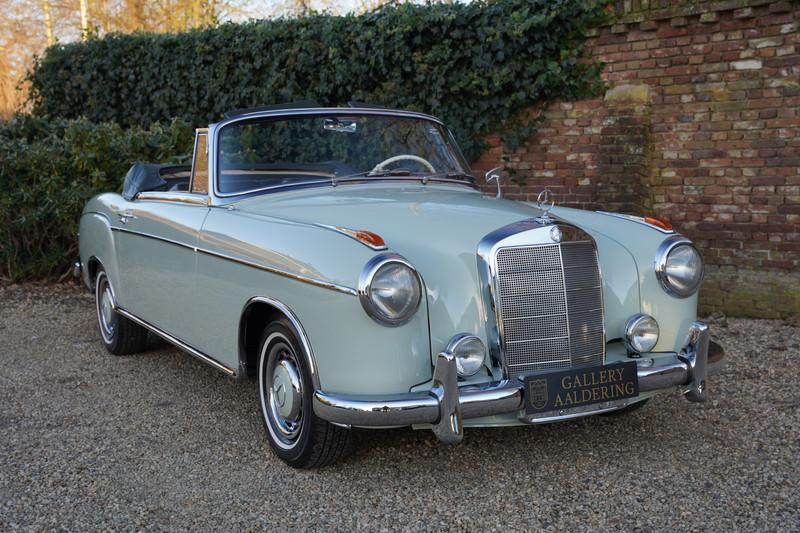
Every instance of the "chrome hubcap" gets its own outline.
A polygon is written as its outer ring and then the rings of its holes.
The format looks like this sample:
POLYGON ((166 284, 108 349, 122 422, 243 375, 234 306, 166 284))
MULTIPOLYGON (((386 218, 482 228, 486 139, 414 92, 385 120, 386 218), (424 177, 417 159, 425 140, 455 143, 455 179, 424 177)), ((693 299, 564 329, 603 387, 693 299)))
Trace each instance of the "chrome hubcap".
POLYGON ((105 274, 101 274, 97 286, 97 308, 98 320, 102 336, 107 343, 110 343, 113 339, 116 322, 116 314, 114 310, 114 298, 107 280, 105 274))
POLYGON ((301 401, 301 390, 299 373, 293 362, 284 359, 280 361, 273 372, 272 394, 278 414, 286 420, 294 420, 298 417, 301 401))
POLYGON ((301 432, 303 420, 303 386, 302 375, 293 349, 283 335, 275 334, 265 341, 264 351, 269 351, 261 355, 261 389, 262 407, 271 433, 278 445, 288 449, 293 447, 301 432))
POLYGON ((113 315, 112 304, 112 298, 110 294, 110 290, 106 289, 103 293, 101 300, 101 315, 104 325, 110 330, 114 328, 111 324, 113 315))

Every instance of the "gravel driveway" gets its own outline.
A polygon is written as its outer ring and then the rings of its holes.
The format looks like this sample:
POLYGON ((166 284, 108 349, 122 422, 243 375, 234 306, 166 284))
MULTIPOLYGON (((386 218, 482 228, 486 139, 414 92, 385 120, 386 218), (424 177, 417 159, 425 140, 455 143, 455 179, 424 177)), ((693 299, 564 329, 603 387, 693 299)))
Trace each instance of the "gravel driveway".
POLYGON ((114 357, 105 352, 98 337, 90 294, 71 287, 0 288, 0 529, 155 529, 228 530, 274 528, 357 529, 457 529, 646 530, 800 530, 800 329, 779 321, 731 319, 714 324, 714 334, 727 351, 728 366, 711 384, 712 401, 694 405, 676 396, 660 396, 641 410, 624 417, 597 417, 547 426, 495 429, 469 429, 461 446, 441 446, 429 431, 396 430, 360 433, 354 455, 340 464, 319 471, 293 471, 270 454, 259 415, 254 383, 238 384, 173 348, 158 343, 140 356, 114 357))

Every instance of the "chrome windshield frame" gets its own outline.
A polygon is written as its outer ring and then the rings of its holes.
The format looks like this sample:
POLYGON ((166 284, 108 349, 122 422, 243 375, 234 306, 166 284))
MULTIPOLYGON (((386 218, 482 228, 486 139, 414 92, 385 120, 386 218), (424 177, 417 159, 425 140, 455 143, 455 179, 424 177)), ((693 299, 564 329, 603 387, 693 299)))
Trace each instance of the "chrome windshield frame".
MULTIPOLYGON (((344 115, 358 115, 385 116, 418 119, 432 122, 442 127, 448 137, 448 142, 452 143, 457 156, 461 159, 460 163, 467 164, 450 131, 442 121, 433 116, 418 112, 376 108, 303 108, 301 109, 280 109, 247 113, 231 117, 217 123, 209 125, 208 134, 213 143, 209 152, 209 162, 210 180, 209 195, 212 205, 223 205, 247 197, 274 192, 324 186, 333 186, 345 183, 353 183, 397 181, 406 182, 410 180, 425 183, 429 182, 458 184, 474 188, 480 188, 472 181, 448 178, 434 178, 427 176, 392 176, 348 178, 320 179, 260 188, 232 193, 219 193, 219 139, 221 131, 227 126, 241 122, 247 122, 260 119, 277 119, 290 117, 344 115)), ((468 174, 470 170, 467 165, 463 170, 468 174)))

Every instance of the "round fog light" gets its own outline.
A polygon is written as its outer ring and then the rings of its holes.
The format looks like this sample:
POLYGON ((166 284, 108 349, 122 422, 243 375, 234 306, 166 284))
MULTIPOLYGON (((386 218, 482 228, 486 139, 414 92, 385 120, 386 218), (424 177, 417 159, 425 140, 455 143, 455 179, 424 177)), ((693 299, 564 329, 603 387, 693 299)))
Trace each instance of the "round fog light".
POLYGON ((636 314, 629 318, 626 324, 624 342, 628 350, 633 352, 640 353, 650 352, 657 345, 659 334, 659 327, 657 322, 652 316, 645 314, 636 314))
POLYGON ((465 334, 460 334, 453 338, 448 345, 446 350, 453 354, 455 358, 458 375, 462 377, 468 377, 477 373, 483 365, 486 353, 486 349, 482 341, 476 336, 465 334))

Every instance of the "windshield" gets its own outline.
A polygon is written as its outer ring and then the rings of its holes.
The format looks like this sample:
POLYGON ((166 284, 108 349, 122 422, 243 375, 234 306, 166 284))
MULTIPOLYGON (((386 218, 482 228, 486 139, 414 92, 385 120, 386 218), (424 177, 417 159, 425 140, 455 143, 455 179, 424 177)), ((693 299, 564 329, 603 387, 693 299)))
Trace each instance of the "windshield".
POLYGON ((218 140, 218 178, 217 189, 220 194, 232 194, 310 182, 331 182, 348 178, 369 179, 410 176, 416 179, 426 177, 471 180, 467 166, 449 131, 438 123, 420 118, 384 115, 344 114, 333 115, 297 116, 249 120, 230 124, 221 129, 218 140))

